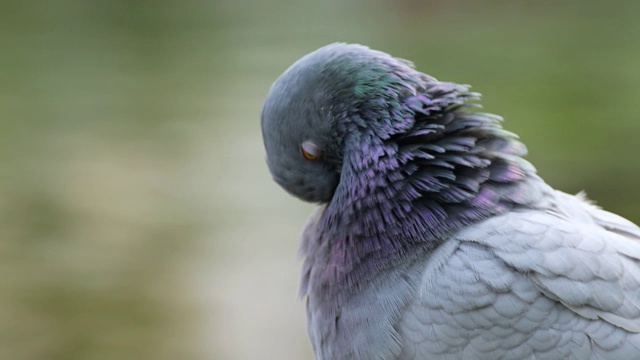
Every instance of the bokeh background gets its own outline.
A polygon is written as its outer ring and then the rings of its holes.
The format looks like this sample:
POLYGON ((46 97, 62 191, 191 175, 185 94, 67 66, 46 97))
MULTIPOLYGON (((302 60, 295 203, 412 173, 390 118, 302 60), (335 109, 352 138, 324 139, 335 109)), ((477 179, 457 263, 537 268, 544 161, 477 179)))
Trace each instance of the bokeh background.
POLYGON ((300 56, 333 41, 358 42, 414 61, 419 69, 443 80, 472 84, 484 97, 485 110, 505 116, 507 128, 521 135, 540 174, 553 186, 571 193, 585 189, 599 204, 636 222, 640 221, 639 165, 640 29, 638 1, 563 0, 477 1, 378 0, 370 1, 197 0, 99 1, 76 0, 0 1, 0 347, 0 359, 311 359, 302 303, 295 298, 300 263, 297 258, 298 234, 312 206, 293 199, 272 182, 265 163, 258 118, 263 100, 275 78, 300 56))

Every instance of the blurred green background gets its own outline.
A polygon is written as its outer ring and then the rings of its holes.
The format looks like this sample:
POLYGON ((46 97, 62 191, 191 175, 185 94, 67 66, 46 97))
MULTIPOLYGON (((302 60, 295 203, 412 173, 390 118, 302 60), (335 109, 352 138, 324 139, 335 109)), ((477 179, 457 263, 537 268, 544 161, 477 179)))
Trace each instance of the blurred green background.
POLYGON ((484 96, 485 110, 505 116, 507 128, 521 135, 540 174, 553 186, 571 193, 584 189, 603 207, 640 222, 639 159, 640 117, 636 109, 640 95, 640 1, 429 1, 411 0, 339 1, 181 0, 127 1, 8 1, 0 0, 0 333, 0 359, 312 359, 306 334, 303 304, 296 299, 299 262, 296 256, 299 232, 312 206, 291 198, 273 183, 266 168, 259 125, 260 107, 270 85, 296 58, 333 41, 358 42, 414 61, 419 69, 440 79, 471 84, 484 96))

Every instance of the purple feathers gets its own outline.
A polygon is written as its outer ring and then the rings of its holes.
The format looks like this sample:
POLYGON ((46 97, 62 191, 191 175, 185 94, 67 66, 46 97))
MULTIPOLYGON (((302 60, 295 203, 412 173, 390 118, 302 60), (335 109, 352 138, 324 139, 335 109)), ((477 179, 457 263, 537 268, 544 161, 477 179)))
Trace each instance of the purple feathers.
POLYGON ((381 266, 415 248, 434 248, 452 232, 472 223, 503 212, 515 206, 526 206, 527 177, 534 177, 535 169, 519 157, 527 152, 524 146, 500 126, 501 119, 495 115, 473 112, 475 106, 467 103, 479 99, 479 94, 469 92, 467 86, 440 82, 431 79, 420 87, 412 87, 393 91, 370 101, 381 106, 367 107, 361 113, 349 114, 362 119, 345 132, 345 163, 342 170, 341 181, 323 216, 324 230, 334 241, 332 245, 340 255, 331 258, 332 264, 343 269, 340 273, 355 277, 354 270, 362 261, 376 261, 381 266), (403 97, 403 93, 416 94, 403 97))
POLYGON ((515 207, 528 207, 537 188, 530 182, 539 181, 532 166, 521 158, 527 151, 514 134, 502 129, 499 116, 477 112, 479 94, 470 91, 468 86, 439 81, 414 69, 411 63, 359 45, 332 44, 305 56, 288 69, 273 85, 263 108, 262 125, 269 167, 276 181, 291 193, 304 200, 325 204, 312 233, 304 241, 303 252, 307 257, 304 269, 311 269, 314 261, 323 270, 316 283, 318 287, 365 281, 375 275, 376 270, 408 261, 408 255, 432 251, 454 232, 466 226, 515 207), (300 156, 300 144, 310 140, 323 152, 319 161, 308 161, 300 156))

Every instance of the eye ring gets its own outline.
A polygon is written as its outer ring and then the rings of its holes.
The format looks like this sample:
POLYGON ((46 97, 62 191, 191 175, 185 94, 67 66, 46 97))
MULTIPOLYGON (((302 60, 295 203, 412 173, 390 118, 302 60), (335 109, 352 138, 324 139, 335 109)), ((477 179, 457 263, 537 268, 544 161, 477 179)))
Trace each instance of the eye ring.
POLYGON ((309 140, 303 142, 300 146, 300 150, 302 155, 306 160, 313 161, 319 160, 322 152, 321 150, 316 144, 309 140))

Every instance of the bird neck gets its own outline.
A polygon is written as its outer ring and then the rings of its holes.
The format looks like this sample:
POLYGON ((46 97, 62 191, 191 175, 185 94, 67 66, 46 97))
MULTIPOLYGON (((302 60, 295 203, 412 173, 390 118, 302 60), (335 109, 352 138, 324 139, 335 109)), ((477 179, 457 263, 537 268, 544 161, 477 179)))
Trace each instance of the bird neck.
MULTIPOLYGON (((518 207, 536 207, 547 191, 547 186, 535 173, 535 168, 521 157, 526 153, 525 147, 512 134, 502 130, 498 116, 467 111, 459 102, 454 108, 440 97, 422 95, 406 98, 395 122, 402 131, 380 135, 380 131, 354 129, 346 145, 340 182, 319 223, 319 227, 327 243, 324 251, 326 281, 352 281, 373 276, 377 270, 392 266, 399 261, 406 261, 408 254, 433 250, 461 228, 518 207), (428 108, 440 99, 440 106, 428 108)), ((453 100, 466 99, 472 95, 466 93, 450 95, 453 100)))
POLYGON ((338 285, 347 283, 354 284, 368 282, 380 272, 417 259, 424 259, 424 255, 433 251, 457 231, 465 227, 516 208, 536 208, 547 196, 548 188, 532 169, 523 168, 499 157, 480 168, 453 169, 451 177, 426 166, 409 165, 413 170, 389 169, 391 163, 401 163, 402 151, 398 151, 372 162, 370 167, 343 171, 341 182, 332 202, 325 208, 319 223, 320 235, 324 241, 320 265, 324 270, 319 283, 338 285))

